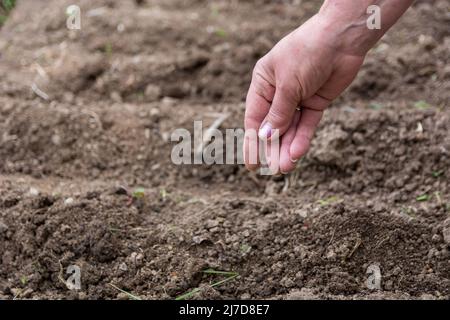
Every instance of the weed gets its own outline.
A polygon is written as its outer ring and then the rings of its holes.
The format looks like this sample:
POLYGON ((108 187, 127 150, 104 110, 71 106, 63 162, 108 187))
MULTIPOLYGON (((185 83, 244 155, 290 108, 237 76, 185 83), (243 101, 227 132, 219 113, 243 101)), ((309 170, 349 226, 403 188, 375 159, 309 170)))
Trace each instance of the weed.
POLYGON ((138 188, 134 190, 132 194, 132 197, 136 199, 142 199, 145 195, 145 189, 143 188, 138 188))
POLYGON ((438 178, 444 173, 443 170, 438 170, 440 171, 433 171, 432 174, 434 178, 438 178))
MULTIPOLYGON (((226 278, 222 280, 215 282, 210 285, 212 287, 216 287, 221 285, 229 281, 230 281, 239 276, 240 275, 236 272, 224 271, 220 271, 211 269, 207 269, 202 272, 203 273, 209 275, 219 275, 226 276, 226 278)), ((177 299, 174 300, 184 300, 191 297, 195 294, 201 291, 201 289, 199 288, 195 288, 190 291, 175 298, 177 299)))
POLYGON ((428 201, 430 197, 426 194, 424 194, 422 195, 417 197, 416 200, 420 202, 428 201))
POLYGON ((165 188, 161 188, 160 191, 160 195, 163 201, 164 200, 165 200, 168 194, 165 188))
POLYGON ((121 289, 113 284, 112 283, 108 284, 115 289, 125 294, 132 300, 141 300, 143 299, 126 291, 122 289, 121 289))
POLYGON ((218 37, 224 38, 227 37, 227 32, 225 30, 221 29, 217 29, 215 33, 218 37))
POLYGON ((15 6, 16 3, 15 0, 2 0, 0 4, 0 28, 5 22, 10 12, 15 6))
POLYGON ((370 103, 369 106, 369 108, 375 110, 379 110, 383 108, 385 106, 383 105, 382 104, 373 102, 374 103, 370 103))
POLYGON ((2 8, 8 13, 15 7, 16 1, 14 0, 2 0, 2 8))
POLYGON ((430 107, 430 103, 429 105, 426 101, 423 100, 419 100, 421 101, 417 101, 414 105, 415 108, 422 110, 428 109, 430 107))
POLYGON ((321 199, 317 200, 317 204, 318 202, 320 206, 326 206, 339 201, 340 200, 339 198, 335 196, 331 196, 331 197, 325 199, 321 199))
POLYGON ((107 57, 111 57, 113 51, 111 43, 106 43, 104 47, 104 51, 107 57))

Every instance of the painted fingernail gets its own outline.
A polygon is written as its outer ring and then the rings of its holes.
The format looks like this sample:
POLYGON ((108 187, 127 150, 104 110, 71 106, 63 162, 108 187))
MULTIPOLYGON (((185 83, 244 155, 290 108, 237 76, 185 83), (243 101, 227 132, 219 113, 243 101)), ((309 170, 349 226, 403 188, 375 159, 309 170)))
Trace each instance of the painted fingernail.
POLYGON ((272 128, 270 124, 270 123, 267 122, 261 127, 258 133, 258 137, 261 139, 266 139, 270 138, 270 137, 272 133, 272 128))

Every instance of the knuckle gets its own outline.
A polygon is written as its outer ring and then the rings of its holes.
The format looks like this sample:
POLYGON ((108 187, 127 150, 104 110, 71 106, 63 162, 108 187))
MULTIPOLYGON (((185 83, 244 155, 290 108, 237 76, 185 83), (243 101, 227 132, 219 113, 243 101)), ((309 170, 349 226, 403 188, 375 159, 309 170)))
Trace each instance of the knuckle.
POLYGON ((276 90, 281 92, 286 98, 292 102, 296 100, 299 101, 300 99, 300 88, 296 88, 293 84, 292 86, 292 81, 281 81, 281 82, 277 84, 276 90))

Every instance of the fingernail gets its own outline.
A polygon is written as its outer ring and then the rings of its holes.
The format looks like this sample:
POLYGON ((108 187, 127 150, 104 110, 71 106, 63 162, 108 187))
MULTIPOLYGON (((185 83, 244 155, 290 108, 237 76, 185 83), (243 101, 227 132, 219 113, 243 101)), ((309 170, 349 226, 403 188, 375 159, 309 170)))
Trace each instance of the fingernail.
POLYGON ((292 163, 297 163, 299 159, 290 159, 292 163))
POLYGON ((266 139, 270 138, 270 137, 272 133, 272 128, 270 124, 270 123, 267 122, 261 127, 258 133, 258 137, 261 139, 266 139))

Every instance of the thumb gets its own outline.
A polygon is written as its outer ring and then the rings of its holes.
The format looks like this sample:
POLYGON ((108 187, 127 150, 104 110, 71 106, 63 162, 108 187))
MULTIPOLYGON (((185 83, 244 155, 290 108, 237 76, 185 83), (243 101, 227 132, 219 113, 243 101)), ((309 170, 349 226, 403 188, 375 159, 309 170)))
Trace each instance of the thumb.
POLYGON ((299 104, 301 99, 299 92, 299 90, 292 86, 277 86, 272 104, 266 117, 262 123, 258 133, 259 139, 270 139, 273 133, 277 130, 280 137, 282 135, 288 130, 294 115, 295 111, 299 104))

